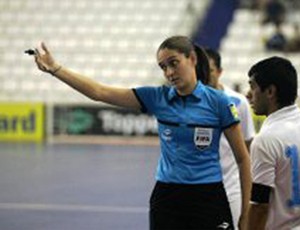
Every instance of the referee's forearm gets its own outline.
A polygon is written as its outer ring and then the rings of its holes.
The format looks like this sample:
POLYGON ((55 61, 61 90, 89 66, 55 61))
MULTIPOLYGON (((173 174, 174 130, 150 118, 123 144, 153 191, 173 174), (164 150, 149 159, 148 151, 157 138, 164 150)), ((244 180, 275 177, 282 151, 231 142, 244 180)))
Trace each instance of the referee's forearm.
POLYGON ((251 172, 250 161, 249 155, 248 155, 244 157, 243 158, 238 164, 239 166, 239 171, 241 184, 242 198, 242 215, 248 215, 248 213, 250 205, 251 190, 252 184, 251 172))
POLYGON ((241 215, 239 227, 242 229, 246 229, 249 207, 252 183, 251 174, 250 160, 249 153, 245 144, 243 136, 241 132, 241 128, 239 124, 237 124, 229 128, 224 131, 226 137, 233 151, 239 169, 241 189, 242 193, 242 200, 241 215))

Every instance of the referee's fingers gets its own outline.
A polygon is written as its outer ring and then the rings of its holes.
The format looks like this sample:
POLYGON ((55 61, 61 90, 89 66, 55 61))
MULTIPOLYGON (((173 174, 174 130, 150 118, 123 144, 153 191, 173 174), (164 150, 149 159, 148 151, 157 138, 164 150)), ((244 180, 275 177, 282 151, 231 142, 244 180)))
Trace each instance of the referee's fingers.
POLYGON ((39 48, 35 48, 35 53, 36 53, 35 57, 36 59, 39 55, 40 57, 40 53, 38 49, 39 48))
POLYGON ((44 70, 44 69, 43 65, 39 62, 37 58, 35 58, 35 61, 37 65, 40 70, 44 70))
POLYGON ((41 45, 42 48, 46 54, 49 54, 49 51, 44 42, 42 42, 41 45))
POLYGON ((35 62, 39 69, 43 71, 45 71, 45 68, 41 62, 39 50, 38 52, 38 49, 35 49, 36 55, 34 56, 35 62))

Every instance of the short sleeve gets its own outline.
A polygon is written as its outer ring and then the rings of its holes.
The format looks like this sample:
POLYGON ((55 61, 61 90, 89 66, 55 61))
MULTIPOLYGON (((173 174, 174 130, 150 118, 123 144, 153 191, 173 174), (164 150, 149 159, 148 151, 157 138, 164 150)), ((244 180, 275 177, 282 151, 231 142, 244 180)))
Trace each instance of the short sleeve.
POLYGON ((231 101, 229 97, 224 94, 220 94, 221 96, 219 102, 219 114, 221 119, 220 120, 222 129, 225 129, 236 123, 239 123, 240 121, 237 108, 236 108, 235 104, 231 101))
POLYGON ((142 112, 150 114, 154 114, 156 105, 159 100, 159 97, 161 97, 160 88, 161 87, 136 87, 138 88, 134 88, 133 91, 135 94, 137 98, 140 103, 142 112))
POLYGON ((261 136, 257 136, 254 140, 251 145, 251 165, 252 169, 253 183, 260 184, 272 187, 276 186, 275 185, 275 171, 276 161, 275 157, 271 153, 272 151, 269 146, 270 145, 268 139, 268 138, 261 136))
POLYGON ((254 124, 251 111, 250 106, 246 98, 243 99, 245 100, 241 100, 241 102, 239 106, 238 105, 239 117, 241 121, 241 126, 244 137, 246 141, 252 139, 255 135, 255 131, 254 124))

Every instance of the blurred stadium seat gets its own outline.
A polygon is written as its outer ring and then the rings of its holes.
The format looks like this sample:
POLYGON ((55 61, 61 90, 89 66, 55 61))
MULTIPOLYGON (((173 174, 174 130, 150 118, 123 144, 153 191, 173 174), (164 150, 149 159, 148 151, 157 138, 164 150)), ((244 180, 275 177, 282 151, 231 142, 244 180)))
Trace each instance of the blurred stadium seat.
MULTIPOLYGON (((64 102, 91 102, 63 85, 48 75, 37 70, 31 57, 24 55, 24 50, 38 45, 40 41, 44 41, 52 51, 56 59, 64 65, 102 82, 118 86, 125 85, 131 87, 142 85, 150 85, 161 84, 164 80, 160 71, 156 65, 155 55, 157 47, 166 37, 176 34, 188 35, 192 32, 193 26, 199 18, 189 14, 187 7, 190 2, 189 0, 174 1, 170 0, 147 0, 143 1, 135 0, 63 0, 51 0, 47 1, 33 0, 0 1, 0 28, 1 32, 0 45, 1 58, 0 77, 0 101, 26 101, 61 102, 63 97, 64 102)), ((206 5, 209 0, 193 2, 198 16, 203 14, 206 5)))
MULTIPOLYGON (((120 86, 125 85, 129 87, 161 84, 164 80, 161 72, 156 64, 155 55, 157 47, 166 37, 176 34, 190 35, 199 19, 204 13, 210 0, 198 1, 147 0, 143 1, 133 0, 72 0, 51 0, 47 1, 31 0, 0 1, 0 29, 1 33, 0 44, 1 59, 0 72, 0 101, 24 101, 61 102, 63 97, 65 102, 77 102, 91 103, 91 101, 79 95, 48 75, 37 70, 31 58, 23 54, 25 49, 37 46, 40 41, 45 41, 57 59, 64 65, 102 82, 120 86), (192 1, 195 13, 191 13, 188 8, 192 1)), ((300 54, 265 53, 263 42, 264 37, 272 32, 271 26, 261 27, 260 23, 261 17, 260 12, 241 7, 236 12, 226 36, 221 43, 225 76, 223 80, 230 86, 240 84, 243 91, 248 89, 246 74, 250 66, 258 60, 271 55, 284 55, 291 59, 298 69, 300 65, 300 54)), ((293 10, 293 21, 300 19, 300 11, 293 10)), ((288 34, 292 34, 292 27, 288 24, 282 29, 288 34)))
MULTIPOLYGON (((241 90, 244 94, 248 89, 248 81, 247 72, 253 64, 262 59, 275 55, 285 57, 291 60, 299 73, 300 73, 300 53, 267 52, 264 47, 264 39, 272 33, 273 27, 270 25, 261 26, 260 22, 261 20, 261 12, 257 10, 251 10, 247 8, 239 8, 235 13, 233 22, 230 25, 226 36, 222 41, 220 49, 223 57, 224 78, 222 80, 228 85, 232 87, 237 84, 241 85, 241 90)), ((293 32, 291 23, 284 24, 282 29, 287 36, 290 36, 293 32)), ((299 17, 300 11, 298 12, 293 12, 293 17, 299 17)))

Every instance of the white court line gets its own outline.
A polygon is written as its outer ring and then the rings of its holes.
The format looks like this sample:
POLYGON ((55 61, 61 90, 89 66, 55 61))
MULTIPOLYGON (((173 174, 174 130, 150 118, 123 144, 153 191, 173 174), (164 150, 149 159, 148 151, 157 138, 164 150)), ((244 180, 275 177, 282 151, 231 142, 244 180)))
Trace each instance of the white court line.
POLYGON ((37 211, 35 210, 44 211, 74 211, 95 212, 102 212, 123 213, 148 213, 148 208, 146 207, 140 207, 118 206, 99 206, 77 205, 69 205, 53 204, 21 203, 0 203, 0 210, 2 209, 10 210, 14 209, 15 210, 30 210, 37 211))

